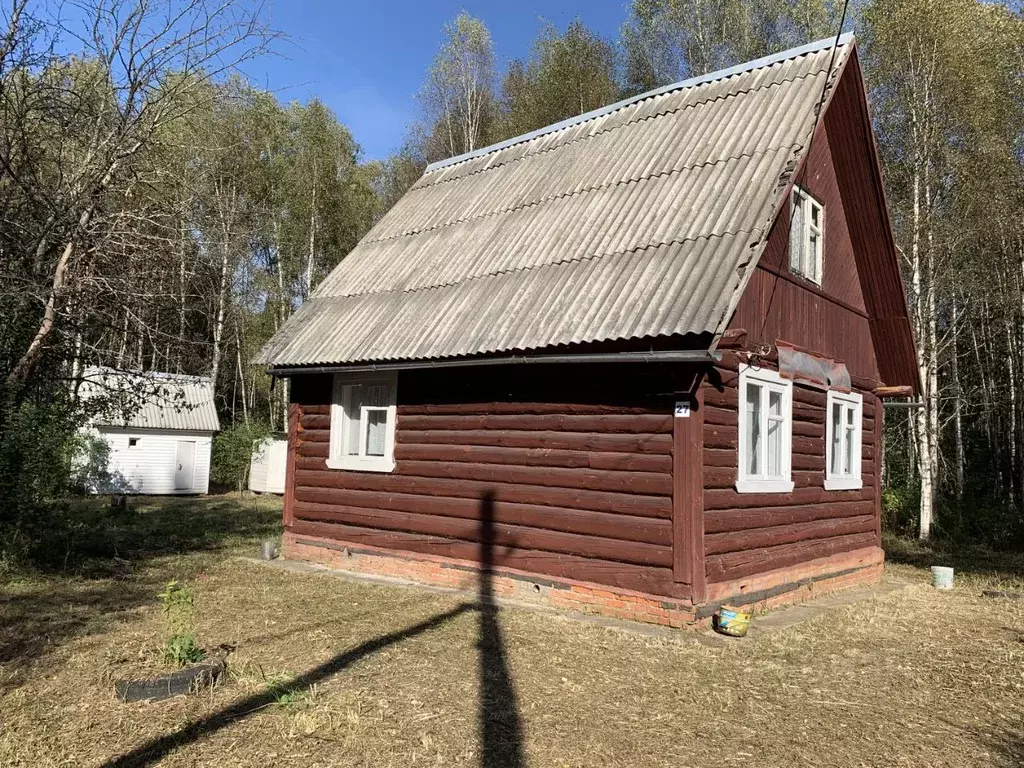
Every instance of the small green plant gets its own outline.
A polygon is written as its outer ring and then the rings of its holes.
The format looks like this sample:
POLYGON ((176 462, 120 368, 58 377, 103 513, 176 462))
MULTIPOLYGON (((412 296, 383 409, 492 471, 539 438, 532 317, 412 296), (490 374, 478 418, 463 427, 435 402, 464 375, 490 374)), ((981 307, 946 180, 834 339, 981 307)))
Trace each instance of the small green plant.
POLYGON ((201 661, 205 655, 205 651, 198 645, 195 634, 194 609, 195 597, 193 589, 180 584, 177 580, 171 580, 158 596, 162 603, 168 627, 169 635, 163 651, 165 661, 180 667, 201 661))

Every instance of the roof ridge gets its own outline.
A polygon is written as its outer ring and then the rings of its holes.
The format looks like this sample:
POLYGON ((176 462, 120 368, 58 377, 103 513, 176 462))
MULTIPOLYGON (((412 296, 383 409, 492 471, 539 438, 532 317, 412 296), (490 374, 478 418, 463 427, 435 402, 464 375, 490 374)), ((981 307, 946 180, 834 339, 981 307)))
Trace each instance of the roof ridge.
MULTIPOLYGON (((414 192, 445 184, 453 183, 511 164, 559 150, 602 135, 631 126, 658 119, 670 115, 676 115, 690 109, 708 105, 728 99, 749 94, 759 90, 779 87, 812 77, 816 77, 825 72, 825 67, 819 71, 801 74, 729 93, 716 95, 704 101, 687 102, 676 108, 650 114, 605 127, 552 146, 547 146, 509 158, 507 161, 473 170, 464 175, 433 180, 427 184, 412 187, 409 192, 414 192)), ((417 183, 427 177, 425 173, 417 183)))
POLYGON ((112 366, 96 365, 90 365, 82 369, 83 377, 87 378, 90 372, 98 374, 110 374, 125 378, 130 377, 142 378, 154 380, 162 379, 176 381, 186 381, 200 383, 212 383, 212 379, 207 376, 159 371, 146 371, 126 369, 120 369, 112 366))
POLYGON ((452 287, 478 280, 521 273, 568 264, 588 262, 610 257, 615 257, 661 247, 676 246, 716 238, 734 237, 745 234, 753 234, 758 228, 728 230, 721 232, 707 233, 691 237, 677 238, 644 244, 622 250, 605 253, 593 253, 589 255, 560 259, 555 261, 515 268, 504 269, 471 276, 463 279, 408 289, 387 289, 354 294, 343 294, 327 296, 313 296, 306 303, 318 300, 346 299, 391 294, 412 294, 452 287))
POLYGON ((653 97, 706 84, 751 71, 836 46, 845 46, 855 41, 854 33, 848 32, 836 37, 828 37, 747 62, 651 90, 512 138, 430 164, 425 169, 424 174, 479 157, 598 118, 653 97))

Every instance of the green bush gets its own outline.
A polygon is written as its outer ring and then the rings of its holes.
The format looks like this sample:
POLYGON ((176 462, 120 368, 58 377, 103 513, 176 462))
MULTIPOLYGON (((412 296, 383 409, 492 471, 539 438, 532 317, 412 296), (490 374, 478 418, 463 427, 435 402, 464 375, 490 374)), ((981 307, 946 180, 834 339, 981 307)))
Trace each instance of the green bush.
POLYGON ((273 431, 269 424, 263 422, 238 423, 218 434, 213 441, 211 475, 214 482, 240 491, 246 487, 251 459, 257 446, 272 437, 273 431))
POLYGON ((52 541, 55 523, 62 519, 76 456, 81 444, 78 415, 68 402, 56 398, 48 402, 28 401, 0 408, 0 559, 9 565, 32 557, 44 539, 52 541))
POLYGON ((883 529, 898 536, 913 536, 917 533, 920 503, 918 490, 895 486, 889 486, 883 490, 881 498, 883 529))

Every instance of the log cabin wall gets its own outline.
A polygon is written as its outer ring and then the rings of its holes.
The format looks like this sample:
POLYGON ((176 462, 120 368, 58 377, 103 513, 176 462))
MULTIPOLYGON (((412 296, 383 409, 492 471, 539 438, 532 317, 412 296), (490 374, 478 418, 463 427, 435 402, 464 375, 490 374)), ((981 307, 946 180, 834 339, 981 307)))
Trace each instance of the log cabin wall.
POLYGON ((331 380, 327 375, 294 377, 295 459, 285 522, 292 534, 331 538, 338 541, 478 561, 481 553, 480 511, 484 498, 493 493, 494 563, 544 575, 582 580, 671 597, 689 597, 689 589, 673 578, 672 403, 692 387, 694 371, 677 365, 511 366, 401 372, 398 377, 394 472, 386 474, 327 469, 331 380))
POLYGON ((716 366, 716 370, 704 386, 704 533, 707 582, 713 584, 800 564, 818 558, 880 545, 876 455, 876 426, 877 400, 870 392, 857 389, 863 396, 862 461, 863 489, 825 491, 826 449, 825 445, 826 395, 822 390, 795 383, 793 391, 792 464, 793 491, 789 493, 740 493, 735 490, 738 461, 738 364, 716 366))
MULTIPOLYGON (((789 205, 784 205, 770 232, 765 250, 752 275, 730 323, 730 328, 747 330, 749 343, 785 341, 845 363, 851 374, 872 381, 879 381, 877 361, 843 197, 837 177, 829 131, 823 122, 817 130, 806 165, 797 175, 795 182, 824 204, 825 216, 822 283, 820 287, 789 272, 789 232, 791 216, 789 205)), ((840 144, 834 151, 844 151, 846 144, 840 144)))

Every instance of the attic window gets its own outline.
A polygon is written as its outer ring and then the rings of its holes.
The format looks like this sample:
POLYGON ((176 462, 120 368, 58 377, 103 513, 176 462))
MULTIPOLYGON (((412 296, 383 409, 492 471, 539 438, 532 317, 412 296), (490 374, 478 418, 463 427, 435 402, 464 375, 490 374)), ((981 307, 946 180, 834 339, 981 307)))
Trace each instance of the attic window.
POLYGON ((791 201, 790 258, 790 272, 821 286, 824 232, 824 206, 802 188, 794 186, 791 201))
POLYGON ((128 445, 129 447, 133 447, 137 446, 139 439, 140 438, 134 437, 130 437, 128 440, 128 445))
POLYGON ((389 472, 394 469, 393 451, 396 416, 396 375, 351 376, 343 374, 335 374, 334 381, 330 428, 330 448, 327 466, 336 469, 389 472))

